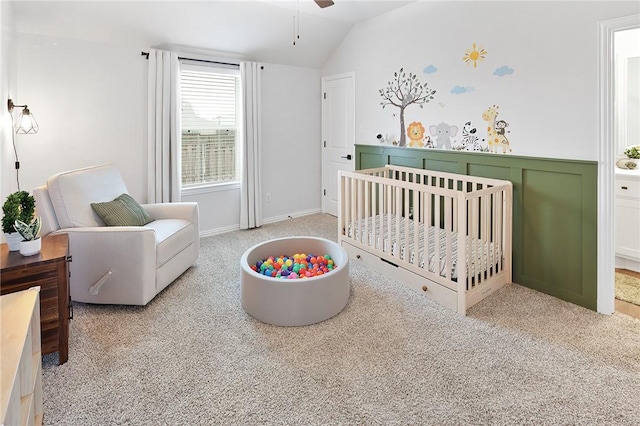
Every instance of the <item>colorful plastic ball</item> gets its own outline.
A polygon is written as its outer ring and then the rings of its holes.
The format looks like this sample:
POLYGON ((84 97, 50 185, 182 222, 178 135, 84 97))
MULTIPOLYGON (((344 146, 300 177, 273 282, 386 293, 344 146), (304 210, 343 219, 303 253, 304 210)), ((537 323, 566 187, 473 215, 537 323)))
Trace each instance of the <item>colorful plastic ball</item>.
POLYGON ((254 265, 250 265, 251 269, 263 275, 281 279, 305 279, 323 275, 332 271, 336 266, 330 255, 318 255, 310 253, 297 253, 292 255, 286 255, 270 256, 265 259, 258 260, 254 265))

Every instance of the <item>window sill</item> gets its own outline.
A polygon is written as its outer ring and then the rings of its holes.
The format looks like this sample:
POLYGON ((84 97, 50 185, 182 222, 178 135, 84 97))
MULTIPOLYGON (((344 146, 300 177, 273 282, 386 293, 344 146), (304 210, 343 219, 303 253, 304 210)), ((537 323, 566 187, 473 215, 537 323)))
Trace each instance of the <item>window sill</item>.
POLYGON ((181 189, 181 196, 187 196, 208 193, 233 190, 240 190, 240 182, 232 182, 228 183, 205 185, 196 187, 188 188, 181 189))

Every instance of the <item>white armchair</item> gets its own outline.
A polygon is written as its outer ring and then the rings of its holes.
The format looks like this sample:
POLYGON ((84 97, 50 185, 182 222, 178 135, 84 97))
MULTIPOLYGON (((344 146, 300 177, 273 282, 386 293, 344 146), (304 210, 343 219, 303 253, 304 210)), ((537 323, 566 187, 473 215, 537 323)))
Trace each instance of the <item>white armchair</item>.
POLYGON ((90 203, 110 202, 128 190, 116 165, 109 164, 60 173, 48 179, 47 184, 34 189, 33 194, 36 200, 37 215, 42 217, 42 236, 51 233, 67 233, 69 237, 69 250, 73 260, 70 264, 70 292, 72 300, 85 303, 106 304, 145 305, 197 261, 199 250, 199 215, 197 203, 169 203, 141 205, 154 220, 143 226, 107 226, 93 210, 90 203))

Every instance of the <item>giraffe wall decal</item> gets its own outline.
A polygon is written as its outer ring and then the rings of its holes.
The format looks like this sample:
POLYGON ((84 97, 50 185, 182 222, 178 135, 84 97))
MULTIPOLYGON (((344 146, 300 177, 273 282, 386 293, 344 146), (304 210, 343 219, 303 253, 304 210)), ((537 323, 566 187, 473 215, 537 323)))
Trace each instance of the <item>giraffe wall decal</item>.
POLYGON ((499 113, 498 111, 499 107, 496 105, 492 105, 482 114, 482 118, 489 123, 487 130, 487 140, 489 151, 497 153, 500 147, 503 154, 512 151, 508 138, 506 136, 506 128, 509 124, 503 120, 497 121, 496 119, 499 113))

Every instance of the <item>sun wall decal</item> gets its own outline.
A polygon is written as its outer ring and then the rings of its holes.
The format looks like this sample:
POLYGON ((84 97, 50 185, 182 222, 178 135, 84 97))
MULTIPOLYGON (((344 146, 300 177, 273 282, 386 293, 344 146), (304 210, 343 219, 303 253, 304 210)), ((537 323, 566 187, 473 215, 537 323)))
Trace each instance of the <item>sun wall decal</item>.
POLYGON ((471 62, 476 69, 478 61, 482 62, 485 58, 487 51, 480 46, 476 46, 476 43, 473 43, 472 49, 467 49, 463 57, 464 62, 471 65, 471 62))

